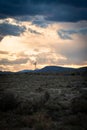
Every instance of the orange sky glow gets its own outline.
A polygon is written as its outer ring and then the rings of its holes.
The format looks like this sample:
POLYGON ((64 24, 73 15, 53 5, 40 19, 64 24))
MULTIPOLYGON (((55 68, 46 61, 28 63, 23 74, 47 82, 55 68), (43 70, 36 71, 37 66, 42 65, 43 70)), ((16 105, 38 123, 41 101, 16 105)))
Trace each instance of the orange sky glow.
MULTIPOLYGON (((82 23, 80 22, 73 23, 67 22, 68 23, 64 22, 60 23, 54 22, 49 23, 46 27, 40 27, 42 26, 33 25, 30 21, 22 22, 24 21, 18 22, 16 20, 12 18, 7 18, 9 19, 2 20, 1 19, 0 23, 2 23, 6 20, 11 24, 13 25, 17 25, 21 27, 25 26, 24 27, 27 29, 18 36, 7 35, 2 38, 0 42, 0 71, 17 71, 27 69, 34 69, 34 65, 33 64, 36 60, 37 64, 37 68, 41 68, 48 65, 54 65, 68 67, 72 67, 76 68, 84 66, 87 66, 86 53, 87 44, 86 43, 87 39, 87 35, 83 35, 82 33, 77 33, 77 30, 80 30, 81 28, 82 23), (70 32, 70 33, 68 32, 72 30, 75 30, 74 33, 70 32), (66 31, 60 31, 62 30, 68 30, 66 31)), ((84 21, 83 21, 84 23, 86 22, 84 21)))

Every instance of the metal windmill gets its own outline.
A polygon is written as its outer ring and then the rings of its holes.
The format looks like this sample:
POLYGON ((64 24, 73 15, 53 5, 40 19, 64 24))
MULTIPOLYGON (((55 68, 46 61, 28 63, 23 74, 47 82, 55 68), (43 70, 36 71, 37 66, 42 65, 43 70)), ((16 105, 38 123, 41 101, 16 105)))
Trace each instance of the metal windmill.
POLYGON ((32 64, 35 66, 35 70, 36 70, 37 62, 36 61, 32 64))

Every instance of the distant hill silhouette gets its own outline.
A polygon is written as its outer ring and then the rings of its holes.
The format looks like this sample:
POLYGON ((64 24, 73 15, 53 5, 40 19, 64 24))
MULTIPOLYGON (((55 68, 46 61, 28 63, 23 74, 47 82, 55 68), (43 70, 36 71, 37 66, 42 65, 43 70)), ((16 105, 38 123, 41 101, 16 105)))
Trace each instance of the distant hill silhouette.
POLYGON ((77 70, 79 71, 87 71, 87 67, 82 67, 77 70))
POLYGON ((0 71, 0 74, 12 74, 14 72, 6 71, 0 71))
MULTIPOLYGON (((76 72, 80 73, 84 73, 85 72, 86 74, 87 70, 87 67, 83 67, 75 69, 75 68, 64 67, 58 66, 45 66, 44 68, 33 70, 22 70, 15 73, 30 73, 28 72, 35 73, 52 73, 65 72, 75 72, 78 73, 76 72)), ((12 74, 12 72, 6 71, 0 71, 0 74, 12 74)))
POLYGON ((77 68, 64 67, 58 66, 45 66, 44 68, 33 70, 23 70, 18 72, 21 73, 29 72, 38 73, 52 73, 65 72, 85 72, 86 74, 87 70, 87 67, 83 67, 79 68, 75 69, 77 68))
POLYGON ((32 72, 34 70, 23 70, 19 71, 19 73, 21 73, 32 72))
POLYGON ((74 68, 70 68, 57 66, 47 66, 43 68, 38 70, 35 70, 35 72, 59 72, 70 71, 74 70, 74 68))

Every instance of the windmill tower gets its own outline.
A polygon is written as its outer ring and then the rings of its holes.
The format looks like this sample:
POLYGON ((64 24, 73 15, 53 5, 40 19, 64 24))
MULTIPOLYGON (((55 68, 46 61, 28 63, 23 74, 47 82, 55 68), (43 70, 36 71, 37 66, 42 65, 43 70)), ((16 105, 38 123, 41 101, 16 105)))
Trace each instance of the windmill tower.
POLYGON ((36 61, 32 64, 35 66, 35 71, 37 67, 36 68, 37 64, 37 62, 36 61))

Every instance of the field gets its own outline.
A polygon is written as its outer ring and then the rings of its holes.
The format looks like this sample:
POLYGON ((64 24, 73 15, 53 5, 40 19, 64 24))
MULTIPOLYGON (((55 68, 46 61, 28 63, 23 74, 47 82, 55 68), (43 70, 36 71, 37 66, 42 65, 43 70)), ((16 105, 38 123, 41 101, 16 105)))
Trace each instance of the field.
POLYGON ((18 130, 22 129, 23 130, 86 130, 87 128, 87 77, 79 74, 72 75, 72 74, 67 75, 55 74, 37 74, 27 73, 17 74, 16 73, 12 74, 0 75, 0 130, 11 130, 13 129, 18 130))

